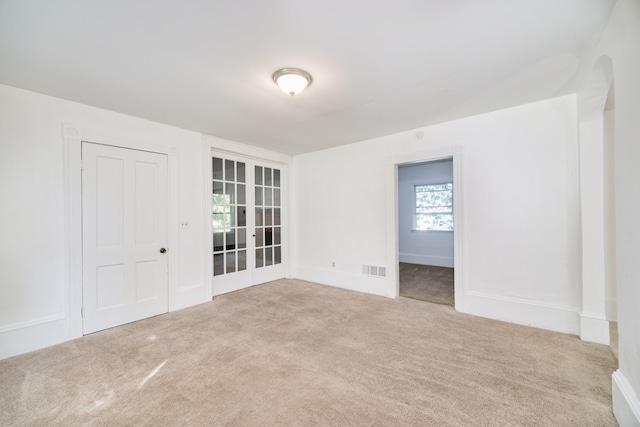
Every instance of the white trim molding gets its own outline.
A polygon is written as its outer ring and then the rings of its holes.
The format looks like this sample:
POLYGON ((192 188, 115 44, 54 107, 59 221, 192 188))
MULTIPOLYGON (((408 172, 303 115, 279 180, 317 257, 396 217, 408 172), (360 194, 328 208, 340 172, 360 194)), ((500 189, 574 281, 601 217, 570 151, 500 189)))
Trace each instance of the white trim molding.
POLYGON ((619 369, 612 374, 612 400, 613 412, 620 427, 640 427, 640 401, 629 382, 619 369))
POLYGON ((536 301, 472 291, 467 291, 465 297, 467 313, 498 320, 571 334, 578 334, 580 326, 578 312, 578 308, 569 306, 552 304, 536 301))
POLYGON ((369 276, 359 273, 339 271, 302 266, 296 266, 295 277, 297 279, 348 290, 354 291, 386 297, 395 298, 395 295, 388 294, 389 285, 393 283, 392 276, 387 276, 386 279, 377 277, 369 276))
POLYGON ((580 314, 580 338, 584 341, 607 345, 610 345, 609 322, 601 313, 591 313, 583 311, 580 314))
POLYGON ((454 268, 454 257, 444 256, 428 255, 405 253, 399 253, 399 261, 405 263, 417 264, 424 265, 444 267, 454 268))
POLYGON ((32 319, 16 323, 5 325, 0 327, 0 334, 1 334, 21 329, 44 324, 61 320, 65 320, 66 316, 64 312, 59 313, 35 319, 32 319))
POLYGON ((0 359, 4 359, 10 357, 41 349, 50 346, 61 343, 68 340, 69 327, 67 316, 61 313, 57 313, 52 315, 4 326, 0 334, 0 359))

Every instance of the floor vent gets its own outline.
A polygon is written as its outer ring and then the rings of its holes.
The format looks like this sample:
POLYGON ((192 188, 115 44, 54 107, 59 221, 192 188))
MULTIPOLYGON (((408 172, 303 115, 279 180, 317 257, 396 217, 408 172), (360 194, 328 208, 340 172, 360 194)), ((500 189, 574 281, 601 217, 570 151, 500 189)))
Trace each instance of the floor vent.
POLYGON ((363 265, 363 274, 366 275, 380 277, 386 277, 386 268, 377 266, 363 265))

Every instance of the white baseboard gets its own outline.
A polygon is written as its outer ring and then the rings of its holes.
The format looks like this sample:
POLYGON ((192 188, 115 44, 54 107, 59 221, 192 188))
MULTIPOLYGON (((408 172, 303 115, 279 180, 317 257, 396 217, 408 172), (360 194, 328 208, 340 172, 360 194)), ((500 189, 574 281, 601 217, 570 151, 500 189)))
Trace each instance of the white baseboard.
POLYGON ((169 311, 174 311, 203 303, 209 301, 206 296, 207 295, 204 283, 200 281, 186 286, 179 287, 174 295, 174 302, 170 307, 169 311))
POLYGON ((454 258, 452 257, 430 255, 426 255, 405 253, 399 253, 399 261, 405 263, 434 266, 454 268, 454 258))
POLYGON ((617 369, 612 376, 612 396, 613 412, 620 427, 640 427, 640 402, 631 385, 623 374, 617 369))
POLYGON ((303 280, 350 290, 393 298, 396 295, 390 295, 389 292, 390 287, 389 283, 390 277, 382 278, 368 276, 332 270, 320 269, 309 267, 303 267, 297 266, 292 273, 295 279, 303 280))
POLYGON ((580 315, 580 338, 584 341, 592 342, 605 345, 610 345, 609 327, 609 323, 604 316, 594 313, 582 312, 580 315))
POLYGON ((537 301, 533 301, 516 298, 471 291, 467 291, 464 296, 464 311, 467 313, 498 320, 571 334, 578 334, 580 325, 579 320, 578 309, 574 307, 553 304, 537 301))
POLYGON ((3 359, 37 350, 67 341, 70 339, 69 323, 67 317, 63 314, 59 314, 40 319, 20 323, 3 327, 0 333, 0 359, 3 359))

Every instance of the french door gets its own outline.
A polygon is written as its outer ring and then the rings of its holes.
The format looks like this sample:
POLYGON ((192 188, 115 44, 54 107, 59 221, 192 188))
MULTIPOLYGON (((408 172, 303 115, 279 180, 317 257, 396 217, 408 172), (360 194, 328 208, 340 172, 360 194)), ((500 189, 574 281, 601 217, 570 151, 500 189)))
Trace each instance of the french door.
POLYGON ((283 236, 285 232, 283 228, 284 172, 282 165, 266 163, 220 153, 213 153, 212 158, 211 208, 213 273, 213 296, 218 295, 284 277, 283 236))

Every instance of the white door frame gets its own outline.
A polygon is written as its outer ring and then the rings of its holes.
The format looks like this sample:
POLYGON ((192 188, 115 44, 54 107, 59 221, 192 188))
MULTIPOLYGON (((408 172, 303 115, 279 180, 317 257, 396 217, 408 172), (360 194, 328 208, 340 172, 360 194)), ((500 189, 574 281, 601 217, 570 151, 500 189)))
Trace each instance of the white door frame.
POLYGON ((179 150, 175 147, 114 137, 101 132, 70 124, 63 124, 62 129, 64 152, 64 195, 65 279, 67 295, 65 311, 69 320, 69 339, 82 337, 82 293, 83 289, 82 276, 82 231, 81 146, 83 141, 123 148, 154 152, 167 155, 168 163, 168 252, 169 312, 176 309, 176 296, 178 289, 178 273, 177 269, 179 257, 177 227, 172 225, 177 225, 179 150))
POLYGON ((283 246, 282 255, 282 261, 286 278, 291 278, 290 253, 289 188, 290 190, 289 173, 290 156, 242 145, 214 137, 206 135, 203 138, 203 169, 204 191, 203 198, 204 202, 203 217, 204 230, 203 241, 203 249, 205 258, 204 267, 204 283, 207 301, 213 298, 213 260, 212 255, 213 241, 211 217, 212 171, 211 161, 214 152, 252 161, 271 163, 281 167, 282 179, 281 201, 282 211, 281 209, 282 239, 283 246))
POLYGON ((455 147, 446 147, 411 154, 404 156, 391 158, 388 168, 387 223, 389 240, 387 252, 389 256, 388 262, 390 275, 388 295, 395 298, 399 296, 399 251, 398 210, 398 166, 402 164, 419 163, 449 158, 453 158, 454 218, 454 286, 455 310, 465 313, 464 301, 465 289, 465 279, 463 267, 463 245, 465 228, 464 223, 464 194, 463 190, 462 161, 463 148, 459 146, 455 147))

